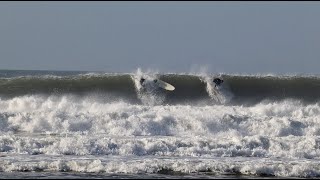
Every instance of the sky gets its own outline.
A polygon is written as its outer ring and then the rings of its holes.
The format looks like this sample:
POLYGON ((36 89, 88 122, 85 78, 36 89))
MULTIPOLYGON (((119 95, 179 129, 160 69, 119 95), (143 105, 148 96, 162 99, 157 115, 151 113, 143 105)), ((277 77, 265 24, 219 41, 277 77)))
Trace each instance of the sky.
POLYGON ((47 70, 69 70, 119 72, 133 72, 138 68, 160 72, 181 73, 204 69, 209 72, 240 73, 260 73, 293 74, 297 73, 318 74, 320 65, 320 2, 290 1, 274 2, 246 1, 157 1, 92 1, 52 1, 8 2, 1 1, 0 6, 0 69, 47 70))

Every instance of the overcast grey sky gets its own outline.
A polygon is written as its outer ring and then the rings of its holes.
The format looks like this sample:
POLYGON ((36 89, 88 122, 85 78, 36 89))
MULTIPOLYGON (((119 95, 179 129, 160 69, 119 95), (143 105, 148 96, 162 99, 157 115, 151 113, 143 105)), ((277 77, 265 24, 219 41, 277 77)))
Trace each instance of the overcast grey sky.
POLYGON ((209 72, 243 73, 318 73, 320 65, 320 2, 258 2, 236 2, 195 1, 175 2, 164 1, 154 2, 123 2, 98 2, 62 2, 9 2, 0 2, 0 69, 53 70, 75 70, 117 72, 133 72, 139 67, 143 69, 152 69, 162 72, 188 72, 199 67, 206 67, 209 72))

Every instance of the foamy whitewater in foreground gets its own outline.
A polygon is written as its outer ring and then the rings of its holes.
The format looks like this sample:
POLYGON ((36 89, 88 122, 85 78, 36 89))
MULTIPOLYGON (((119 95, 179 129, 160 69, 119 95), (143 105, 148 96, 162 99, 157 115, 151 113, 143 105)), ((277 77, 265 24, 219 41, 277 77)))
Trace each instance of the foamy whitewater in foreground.
MULTIPOLYGON (((111 98, 109 91, 87 93, 80 96, 72 91, 65 93, 35 93, 14 95, 9 97, 0 97, 0 172, 30 171, 43 172, 60 172, 117 173, 135 174, 142 173, 152 174, 173 172, 187 174, 210 173, 213 177, 220 174, 236 174, 260 176, 301 177, 320 177, 320 106, 318 102, 305 102, 298 98, 287 98, 276 100, 271 100, 267 98, 255 103, 231 103, 238 94, 231 88, 224 92, 225 103, 215 103, 206 83, 202 88, 207 94, 207 98, 194 99, 180 103, 180 97, 175 96, 178 100, 172 104, 167 99, 171 96, 160 91, 151 91, 159 94, 141 92, 141 87, 136 83, 140 76, 148 75, 136 73, 131 81, 135 86, 134 92, 139 102, 132 101, 125 98, 111 98)), ((3 87, 15 80, 11 77, 6 81, 1 81, 3 87)), ((197 81, 192 81, 193 84, 204 82, 202 77, 197 81)), ((149 74, 150 78, 154 76, 149 74)))

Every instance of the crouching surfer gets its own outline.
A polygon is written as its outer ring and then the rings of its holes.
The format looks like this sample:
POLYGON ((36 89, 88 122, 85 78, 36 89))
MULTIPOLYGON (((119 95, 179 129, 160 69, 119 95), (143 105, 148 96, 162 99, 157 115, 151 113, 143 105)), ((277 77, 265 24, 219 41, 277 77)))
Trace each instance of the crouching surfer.
POLYGON ((143 78, 140 79, 140 83, 143 87, 144 85, 145 79, 143 78))
POLYGON ((215 87, 220 86, 224 81, 222 79, 218 78, 214 78, 213 81, 215 83, 215 87))

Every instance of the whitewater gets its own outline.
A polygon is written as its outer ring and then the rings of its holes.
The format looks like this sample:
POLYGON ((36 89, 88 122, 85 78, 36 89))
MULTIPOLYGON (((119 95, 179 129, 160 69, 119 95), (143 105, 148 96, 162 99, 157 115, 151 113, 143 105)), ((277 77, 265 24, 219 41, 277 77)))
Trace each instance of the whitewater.
POLYGON ((229 177, 233 178, 268 177, 276 177, 313 178, 320 177, 320 78, 316 76, 243 75, 221 74, 166 74, 137 71, 133 73, 112 73, 28 71, 7 71, 1 70, 0 76, 0 174, 4 177, 69 177, 148 178, 165 178, 169 177, 180 178, 210 178, 229 177), (175 86, 175 92, 166 91, 153 86, 151 81, 157 77, 175 86), (212 77, 224 78, 224 84, 219 89, 219 95, 213 93, 212 77), (146 78, 148 83, 145 89, 138 83, 141 77, 146 78))

